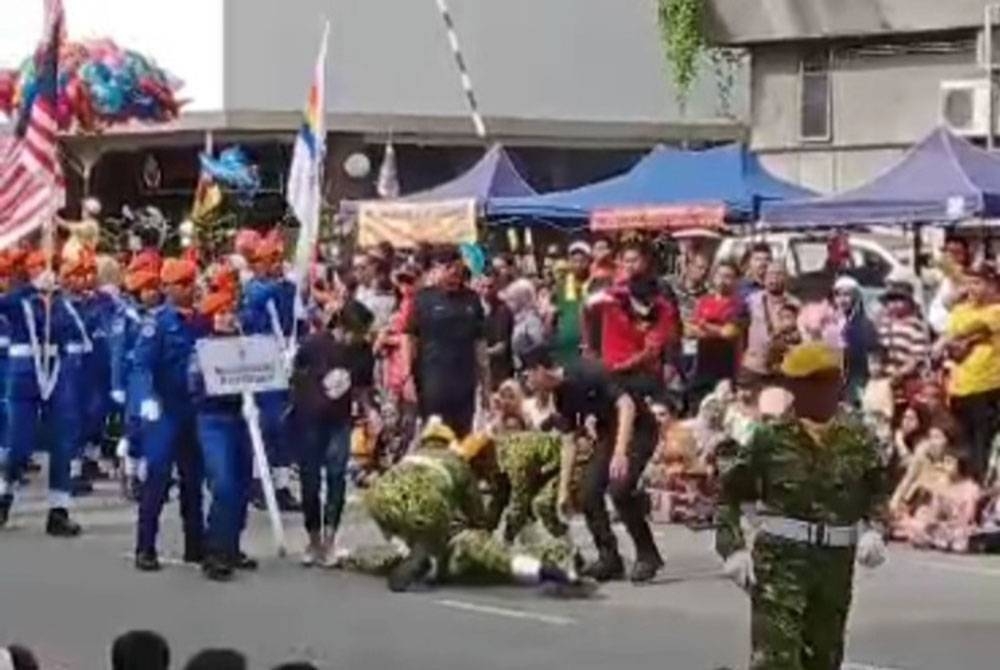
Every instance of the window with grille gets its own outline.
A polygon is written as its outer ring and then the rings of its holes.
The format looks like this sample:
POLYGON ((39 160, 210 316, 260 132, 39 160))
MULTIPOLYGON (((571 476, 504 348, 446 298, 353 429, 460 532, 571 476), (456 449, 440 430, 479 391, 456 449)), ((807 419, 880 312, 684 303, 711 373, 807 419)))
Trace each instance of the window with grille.
POLYGON ((809 54, 802 58, 800 65, 800 139, 804 141, 829 141, 832 135, 831 120, 831 110, 830 53, 826 50, 809 54))

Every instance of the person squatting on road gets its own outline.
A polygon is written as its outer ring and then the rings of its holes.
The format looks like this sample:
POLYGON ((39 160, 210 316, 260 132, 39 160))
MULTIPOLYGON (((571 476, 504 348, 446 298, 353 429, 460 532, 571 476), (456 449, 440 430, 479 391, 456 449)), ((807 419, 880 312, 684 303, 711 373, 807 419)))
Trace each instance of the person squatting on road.
POLYGON ((839 406, 843 383, 842 354, 822 343, 812 342, 794 347, 786 356, 781 370, 794 400, 794 416, 761 424, 747 444, 719 457, 722 493, 717 550, 726 561, 726 572, 751 595, 752 670, 833 670, 841 668, 855 559, 865 567, 876 567, 885 560, 885 546, 876 524, 882 514, 886 490, 876 441, 859 419, 839 406))

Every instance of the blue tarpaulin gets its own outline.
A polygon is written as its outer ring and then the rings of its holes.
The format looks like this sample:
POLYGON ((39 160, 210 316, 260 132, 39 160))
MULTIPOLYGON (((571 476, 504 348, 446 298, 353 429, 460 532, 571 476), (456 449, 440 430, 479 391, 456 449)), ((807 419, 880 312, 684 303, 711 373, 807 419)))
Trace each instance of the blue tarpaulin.
POLYGON ((954 222, 973 217, 1000 217, 1000 159, 943 128, 939 128, 910 150, 895 166, 861 187, 831 196, 766 204, 761 217, 769 227, 827 227, 856 224, 886 224, 954 222))
POLYGON ((527 197, 493 199, 487 205, 487 215, 494 218, 512 217, 548 220, 565 225, 568 220, 587 221, 596 211, 620 208, 650 208, 679 205, 704 205, 724 207, 727 220, 752 220, 757 216, 761 204, 768 201, 812 196, 812 192, 779 179, 764 169, 757 156, 741 145, 727 145, 701 151, 687 151, 658 146, 643 158, 627 173, 593 184, 574 189, 527 197))

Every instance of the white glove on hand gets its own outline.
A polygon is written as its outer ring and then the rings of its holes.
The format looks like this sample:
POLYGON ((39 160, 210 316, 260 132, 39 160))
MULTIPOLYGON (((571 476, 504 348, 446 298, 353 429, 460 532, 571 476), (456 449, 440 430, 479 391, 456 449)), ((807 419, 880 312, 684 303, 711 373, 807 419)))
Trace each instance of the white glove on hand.
POLYGON ((121 390, 111 390, 110 396, 113 402, 118 405, 125 405, 126 396, 125 391, 121 390))
POLYGON ((887 549, 881 533, 876 530, 870 529, 863 533, 858 543, 856 553, 856 560, 861 566, 872 569, 879 567, 887 560, 887 549))
POLYGON ((140 415, 142 419, 148 422, 158 422, 162 414, 160 405, 158 401, 154 399, 147 399, 142 402, 140 408, 140 415))
POLYGON ((751 552, 747 548, 734 553, 726 560, 723 571, 725 575, 734 581, 742 590, 749 591, 756 583, 756 578, 754 568, 754 564, 751 552))

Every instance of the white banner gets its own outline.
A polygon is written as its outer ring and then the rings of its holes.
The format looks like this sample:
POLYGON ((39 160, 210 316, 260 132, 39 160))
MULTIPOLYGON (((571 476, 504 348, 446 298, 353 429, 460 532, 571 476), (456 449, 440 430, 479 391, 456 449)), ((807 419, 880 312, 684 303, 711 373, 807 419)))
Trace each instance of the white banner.
POLYGON ((398 248, 412 248, 422 244, 457 244, 476 242, 476 201, 472 199, 457 199, 435 202, 420 203, 367 201, 360 204, 358 244, 362 247, 370 247, 382 242, 388 242, 398 248))
POLYGON ((236 395, 286 389, 288 385, 288 375, 281 344, 277 338, 266 336, 250 336, 248 337, 210 338, 199 340, 196 344, 198 363, 203 375, 207 394, 213 396, 236 395))

